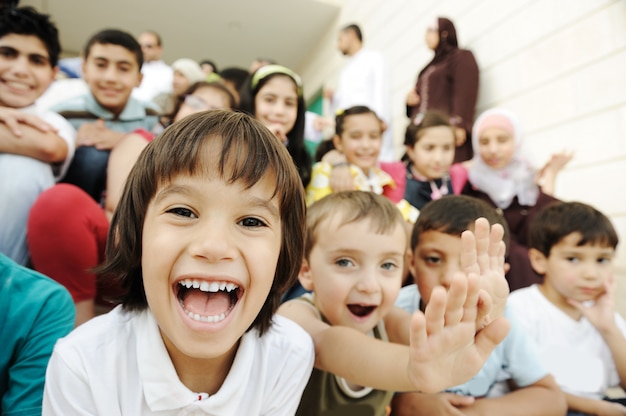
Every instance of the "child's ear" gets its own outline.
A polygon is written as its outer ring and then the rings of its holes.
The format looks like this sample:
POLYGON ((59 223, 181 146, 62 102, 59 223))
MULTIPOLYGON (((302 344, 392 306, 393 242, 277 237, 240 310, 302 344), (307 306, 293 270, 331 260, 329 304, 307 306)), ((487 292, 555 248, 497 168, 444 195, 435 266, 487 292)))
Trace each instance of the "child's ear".
POLYGON ((308 260, 303 259, 298 278, 303 288, 309 291, 313 291, 314 287, 312 279, 311 272, 308 260))
POLYGON ((530 248, 528 253, 530 261, 532 267, 538 274, 543 275, 545 274, 547 266, 547 257, 543 253, 536 249, 530 248))
POLYGON ((510 268, 511 268, 510 263, 506 262, 505 262, 503 267, 505 275, 506 274, 509 272, 510 268))
POLYGON ((333 140, 333 144, 336 150, 340 152, 341 153, 343 153, 343 148, 341 138, 339 135, 335 134, 332 139, 333 140))

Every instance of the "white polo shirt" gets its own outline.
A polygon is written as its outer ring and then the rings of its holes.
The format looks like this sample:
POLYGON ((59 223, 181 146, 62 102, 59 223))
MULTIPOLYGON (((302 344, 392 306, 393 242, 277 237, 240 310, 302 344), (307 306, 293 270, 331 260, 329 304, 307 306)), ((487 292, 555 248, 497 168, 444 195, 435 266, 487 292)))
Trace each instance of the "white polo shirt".
POLYGON ((260 338, 256 329, 244 334, 231 369, 219 391, 210 396, 189 390, 179 379, 162 340, 156 321, 150 311, 127 312, 118 307, 111 312, 87 322, 57 343, 47 368, 43 405, 43 415, 172 415, 294 415, 312 369, 314 360, 314 348, 310 336, 295 323, 281 316, 275 316, 273 326, 260 338))

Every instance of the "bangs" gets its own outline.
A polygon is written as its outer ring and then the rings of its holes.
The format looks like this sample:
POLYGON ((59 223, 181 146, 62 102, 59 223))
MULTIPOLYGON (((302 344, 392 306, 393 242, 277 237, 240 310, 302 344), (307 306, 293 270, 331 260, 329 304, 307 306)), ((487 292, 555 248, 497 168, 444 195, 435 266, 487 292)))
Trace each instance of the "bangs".
MULTIPOLYGON (((216 175, 228 183, 243 182, 246 188, 250 188, 269 173, 275 177, 277 185, 286 181, 284 169, 276 168, 285 162, 279 157, 276 147, 278 141, 273 135, 269 135, 251 123, 224 123, 221 117, 211 117, 204 123, 198 123, 196 117, 187 117, 174 125, 167 128, 161 136, 148 146, 146 153, 146 174, 152 177, 155 182, 155 189, 169 182, 177 175, 195 176, 200 175, 216 175), (171 149, 178 149, 175 157, 171 153, 171 149)), ((222 116, 230 118, 242 118, 242 114, 225 112, 222 116)), ((274 191, 274 196, 278 191, 278 185, 274 191)))

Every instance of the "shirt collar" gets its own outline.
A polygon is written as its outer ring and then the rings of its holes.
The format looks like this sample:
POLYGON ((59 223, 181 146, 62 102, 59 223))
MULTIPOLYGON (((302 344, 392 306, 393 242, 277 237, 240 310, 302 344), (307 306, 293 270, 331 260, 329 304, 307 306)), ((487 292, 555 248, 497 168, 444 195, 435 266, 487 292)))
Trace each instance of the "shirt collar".
POLYGON ((204 395, 203 400, 199 400, 200 393, 189 390, 179 379, 165 346, 155 319, 150 310, 141 313, 137 323, 137 347, 138 367, 143 387, 143 392, 147 404, 153 412, 173 410, 194 407, 202 410, 208 414, 216 414, 231 415, 236 414, 238 405, 244 400, 246 391, 242 387, 241 380, 246 380, 249 376, 253 366, 255 345, 258 341, 256 331, 250 331, 242 337, 234 362, 224 382, 218 392, 211 396, 204 395))

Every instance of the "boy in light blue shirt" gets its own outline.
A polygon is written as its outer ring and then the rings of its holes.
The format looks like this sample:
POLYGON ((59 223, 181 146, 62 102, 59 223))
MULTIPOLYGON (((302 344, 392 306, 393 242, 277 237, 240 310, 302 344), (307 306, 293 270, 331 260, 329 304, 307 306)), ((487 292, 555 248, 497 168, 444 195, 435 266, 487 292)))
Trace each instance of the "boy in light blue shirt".
MULTIPOLYGON (((393 402, 393 414, 399 416, 418 414, 448 414, 467 413, 519 415, 562 415, 566 412, 564 396, 551 375, 541 366, 533 343, 507 308, 504 315, 512 322, 510 331, 502 343, 496 347, 478 374, 467 382, 436 394, 404 393, 395 396, 393 402)), ((507 230, 504 218, 494 209, 478 199, 464 196, 447 196, 438 200, 428 203, 421 212, 412 232, 409 268, 416 283, 402 288, 395 304, 408 311, 423 310, 429 301, 432 290, 438 286, 448 287, 452 275, 460 269, 461 259, 467 252, 462 234, 467 229, 473 230, 477 237, 490 231, 485 218, 492 224, 499 223, 507 230)), ((489 263, 494 259, 478 259, 489 263)))

